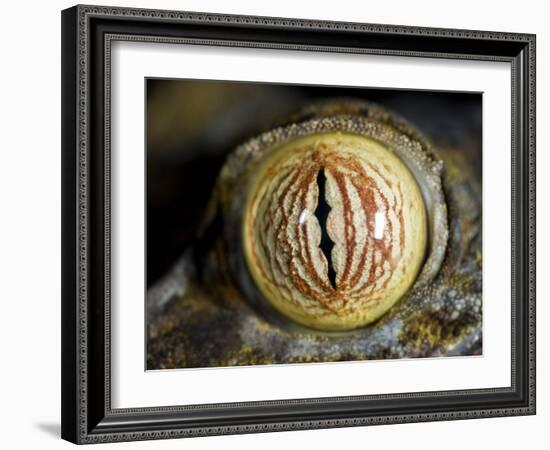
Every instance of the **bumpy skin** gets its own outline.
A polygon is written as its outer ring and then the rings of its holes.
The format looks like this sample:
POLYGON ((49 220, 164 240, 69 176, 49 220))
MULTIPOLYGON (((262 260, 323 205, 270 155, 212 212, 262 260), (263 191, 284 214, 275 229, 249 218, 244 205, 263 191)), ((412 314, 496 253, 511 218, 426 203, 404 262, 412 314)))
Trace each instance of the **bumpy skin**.
MULTIPOLYGON (((242 255, 235 251, 234 226, 231 221, 235 211, 228 207, 232 202, 234 191, 226 185, 216 190, 205 223, 205 227, 194 248, 184 254, 173 270, 148 291, 148 352, 147 365, 148 369, 339 361, 481 354, 481 286, 481 185, 462 149, 437 149, 436 157, 444 161, 443 185, 448 221, 448 237, 443 262, 435 269, 428 267, 429 277, 415 284, 411 290, 383 316, 373 324, 349 332, 320 332, 299 326, 276 313, 253 291, 242 264, 242 255)), ((291 123, 342 113, 342 105, 310 107, 291 119, 291 123)), ((374 114, 382 120, 393 122, 397 118, 369 105, 351 104, 344 107, 352 121, 354 115, 374 114)), ((240 159, 224 166, 221 178, 236 175, 232 172, 249 163, 246 151, 240 159)), ((423 139, 411 126, 407 131, 412 138, 423 139)), ((401 127, 409 126, 399 121, 401 127)))

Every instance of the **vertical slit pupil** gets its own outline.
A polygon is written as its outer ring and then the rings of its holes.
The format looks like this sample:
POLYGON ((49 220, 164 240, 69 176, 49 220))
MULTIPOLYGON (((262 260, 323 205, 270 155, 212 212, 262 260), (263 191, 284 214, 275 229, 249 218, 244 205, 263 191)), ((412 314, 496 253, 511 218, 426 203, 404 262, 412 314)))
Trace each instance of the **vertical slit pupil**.
POLYGON ((321 230, 321 237, 320 248, 326 258, 328 265, 328 271, 327 275, 330 283, 334 290, 336 288, 336 273, 333 267, 331 253, 334 243, 330 238, 327 231, 327 220, 330 208, 326 200, 325 190, 326 182, 326 177, 323 166, 321 167, 317 175, 318 197, 318 202, 314 213, 319 222, 321 230))

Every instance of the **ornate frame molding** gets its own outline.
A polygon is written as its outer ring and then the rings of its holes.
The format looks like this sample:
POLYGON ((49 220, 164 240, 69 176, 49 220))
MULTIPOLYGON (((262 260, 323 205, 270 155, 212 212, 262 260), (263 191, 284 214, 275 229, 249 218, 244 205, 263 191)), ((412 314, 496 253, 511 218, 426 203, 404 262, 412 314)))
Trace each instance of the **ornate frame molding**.
POLYGON ((523 34, 245 16, 89 6, 76 6, 63 12, 63 131, 63 296, 62 303, 63 361, 62 436, 75 443, 90 443, 351 426, 535 414, 535 35, 523 34), (494 61, 504 61, 512 64, 512 200, 512 274, 513 309, 512 386, 508 388, 349 397, 154 408, 112 410, 110 399, 110 89, 111 43, 117 40, 283 49, 494 61), (153 22, 182 32, 183 36, 154 35, 125 30, 130 22, 145 32, 153 22), (365 404, 365 411, 350 408, 346 414, 334 415, 329 405, 365 404), (359 34, 367 41, 377 45, 362 47, 346 45, 346 36, 359 34), (408 408, 387 413, 379 404, 393 399, 408 408), (234 423, 221 422, 212 411, 235 411, 234 423), (258 40, 235 39, 229 31, 237 27, 258 40), (445 407, 441 399, 452 398, 470 408, 445 407), (424 37, 424 49, 416 49, 407 38, 424 37), (271 410, 271 421, 254 421, 250 417, 261 413, 269 416, 271 410), (427 398, 433 399, 433 408, 414 407, 427 398), (104 124, 99 125, 91 111, 97 112, 100 105, 104 124), (186 36, 185 26, 194 27, 193 36, 186 36), (307 411, 300 415, 289 412, 297 407, 307 411), (321 38, 313 39, 310 30, 321 32, 321 38), (104 153, 97 163, 94 148, 104 153), (209 35, 213 26, 223 37, 209 35), (392 37, 404 42, 400 49, 392 37), (316 413, 308 417, 307 408, 316 413), (104 380, 95 381, 100 373, 104 380))

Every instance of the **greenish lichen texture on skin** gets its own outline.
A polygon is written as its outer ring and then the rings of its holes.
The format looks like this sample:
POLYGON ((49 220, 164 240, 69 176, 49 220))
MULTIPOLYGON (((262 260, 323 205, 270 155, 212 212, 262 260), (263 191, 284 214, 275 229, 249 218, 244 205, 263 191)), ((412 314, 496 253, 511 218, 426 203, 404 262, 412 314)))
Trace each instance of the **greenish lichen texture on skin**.
MULTIPOLYGON (((293 324, 290 320, 273 313, 248 287, 241 254, 236 249, 240 242, 233 238, 238 231, 230 219, 239 214, 235 209, 235 195, 244 185, 243 175, 254 156, 252 147, 247 153, 246 146, 225 164, 204 221, 204 228, 198 237, 196 246, 185 253, 170 273, 148 290, 148 320, 147 369, 233 366, 451 356, 479 355, 482 347, 482 300, 481 185, 470 160, 458 148, 427 148, 427 152, 443 162, 442 181, 446 217, 445 250, 437 264, 438 270, 428 267, 429 279, 418 281, 401 300, 376 322, 358 329, 342 332, 320 332, 293 324)), ((337 117, 354 122, 354 116, 400 127, 411 139, 426 142, 413 127, 375 106, 352 102, 343 105, 338 103, 309 107, 289 119, 289 124, 337 117)), ((434 257, 425 261, 428 265, 437 260, 437 250, 434 257)), ((441 246, 442 242, 434 242, 434 247, 441 246)), ((271 137, 275 140, 279 127, 271 137)))

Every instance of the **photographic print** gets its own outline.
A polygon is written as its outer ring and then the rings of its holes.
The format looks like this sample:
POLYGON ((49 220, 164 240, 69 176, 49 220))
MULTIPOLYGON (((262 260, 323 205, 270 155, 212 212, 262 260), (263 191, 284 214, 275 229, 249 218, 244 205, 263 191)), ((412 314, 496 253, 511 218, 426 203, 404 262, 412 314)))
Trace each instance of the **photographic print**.
POLYGON ((482 355, 482 142, 482 93, 449 92, 146 78, 147 294, 146 366, 148 370, 353 361, 482 355))
POLYGON ((527 415, 536 414, 535 248, 536 38, 534 34, 80 5, 62 11, 62 183, 61 432, 63 439, 80 444, 527 415))

